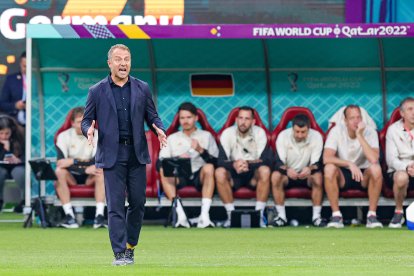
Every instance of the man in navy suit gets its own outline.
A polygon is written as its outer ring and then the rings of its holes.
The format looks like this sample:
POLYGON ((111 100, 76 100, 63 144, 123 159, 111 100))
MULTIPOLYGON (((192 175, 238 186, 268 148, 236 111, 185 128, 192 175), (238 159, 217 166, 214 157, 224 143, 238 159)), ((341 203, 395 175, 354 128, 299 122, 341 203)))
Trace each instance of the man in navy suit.
POLYGON ((7 76, 3 87, 2 92, 0 99, 0 111, 4 112, 13 117, 22 125, 25 125, 26 94, 26 54, 27 53, 23 52, 20 57, 20 71, 16 73, 7 76))
POLYGON ((144 214, 146 183, 146 164, 151 163, 144 128, 144 119, 148 125, 158 136, 161 146, 165 146, 167 141, 163 125, 154 105, 148 84, 129 75, 131 63, 131 55, 128 47, 118 43, 110 48, 108 55, 108 65, 110 69, 110 75, 91 87, 89 91, 82 123, 82 131, 92 145, 95 126, 95 122, 99 125, 98 134, 97 151, 95 157, 96 167, 103 168, 107 206, 108 206, 108 221, 109 235, 114 255, 113 265, 134 264, 134 249, 138 242, 144 214), (128 194, 128 209, 125 217, 125 194, 128 194))

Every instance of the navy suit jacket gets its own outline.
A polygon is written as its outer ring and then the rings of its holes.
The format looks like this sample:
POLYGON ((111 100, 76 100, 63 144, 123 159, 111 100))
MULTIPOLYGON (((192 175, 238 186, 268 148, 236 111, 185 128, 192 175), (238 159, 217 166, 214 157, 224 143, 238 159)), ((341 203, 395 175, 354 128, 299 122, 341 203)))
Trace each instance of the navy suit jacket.
MULTIPOLYGON (((117 159, 119 143, 119 133, 118 118, 115 100, 109 81, 109 76, 97 83, 89 89, 84 115, 81 126, 83 135, 87 137, 87 132, 94 119, 98 125, 98 136, 97 151, 95 157, 95 163, 98 168, 109 168, 113 167, 117 159)), ((131 116, 134 148, 137 159, 140 164, 147 164, 151 163, 144 128, 144 119, 152 131, 156 133, 152 126, 153 122, 159 128, 165 131, 157 112, 147 83, 133 77, 129 76, 131 85, 131 116)))
POLYGON ((16 101, 22 100, 23 92, 23 80, 22 75, 19 71, 18 73, 11 74, 7 76, 3 87, 2 92, 0 99, 0 110, 10 115, 15 117, 18 111, 15 107, 16 101))

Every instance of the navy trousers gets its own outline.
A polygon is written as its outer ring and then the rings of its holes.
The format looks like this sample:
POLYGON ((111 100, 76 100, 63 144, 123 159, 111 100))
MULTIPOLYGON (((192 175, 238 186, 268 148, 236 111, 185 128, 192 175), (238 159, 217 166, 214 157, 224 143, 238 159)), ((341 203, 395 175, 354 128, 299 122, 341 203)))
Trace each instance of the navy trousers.
POLYGON ((108 226, 111 245, 114 253, 125 252, 127 242, 133 246, 137 245, 144 215, 144 207, 146 200, 146 165, 138 163, 133 146, 120 144, 118 152, 117 161, 113 167, 109 169, 104 169, 104 175, 105 189, 108 212, 108 226), (127 195, 129 205, 125 215, 125 199, 127 195))

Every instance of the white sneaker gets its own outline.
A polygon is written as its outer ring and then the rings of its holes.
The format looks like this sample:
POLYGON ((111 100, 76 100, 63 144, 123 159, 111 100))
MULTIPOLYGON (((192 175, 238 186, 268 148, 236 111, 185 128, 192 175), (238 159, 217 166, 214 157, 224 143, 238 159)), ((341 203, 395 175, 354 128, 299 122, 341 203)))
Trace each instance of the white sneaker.
POLYGON ((402 226, 404 223, 405 222, 404 215, 403 213, 394 213, 394 215, 392 219, 389 224, 389 228, 402 228, 402 226))
POLYGON ((190 225, 187 219, 187 218, 179 220, 178 220, 174 226, 176 228, 181 228, 179 227, 186 228, 190 228, 190 225))
POLYGON ((230 228, 231 226, 231 221, 232 220, 228 219, 224 221, 221 225, 222 228, 230 228))
POLYGON ((267 228, 267 220, 265 216, 261 216, 260 219, 260 228, 267 228))
POLYGON ((197 225, 197 228, 204 228, 211 227, 215 227, 215 224, 210 220, 209 216, 202 216, 200 215, 197 225))
POLYGON ((383 224, 379 221, 378 222, 377 216, 373 215, 372 215, 368 217, 367 216, 367 220, 366 227, 369 228, 383 228, 383 224))
POLYGON ((342 216, 335 216, 331 217, 330 221, 327 225, 328 228, 344 228, 343 220, 342 216))

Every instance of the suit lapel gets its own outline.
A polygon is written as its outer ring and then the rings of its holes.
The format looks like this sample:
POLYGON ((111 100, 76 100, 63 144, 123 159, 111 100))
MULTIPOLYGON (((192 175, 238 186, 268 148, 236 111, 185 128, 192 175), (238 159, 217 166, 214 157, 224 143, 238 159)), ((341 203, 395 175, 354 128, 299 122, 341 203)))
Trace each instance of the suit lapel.
POLYGON ((114 110, 114 111, 117 115, 117 113, 116 105, 113 93, 111 88, 110 85, 109 81, 107 80, 104 84, 104 93, 109 101, 110 104, 114 110))
POLYGON ((130 77, 131 96, 131 115, 135 112, 134 111, 135 105, 138 99, 138 88, 136 83, 134 79, 130 77))

